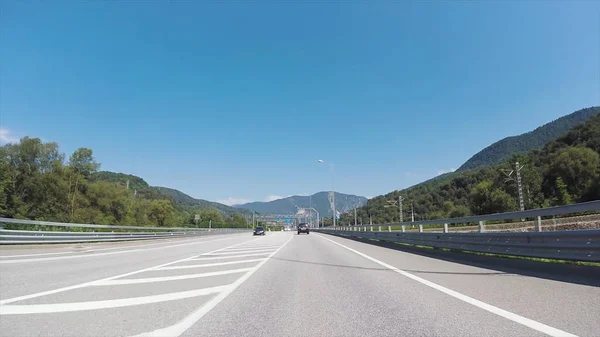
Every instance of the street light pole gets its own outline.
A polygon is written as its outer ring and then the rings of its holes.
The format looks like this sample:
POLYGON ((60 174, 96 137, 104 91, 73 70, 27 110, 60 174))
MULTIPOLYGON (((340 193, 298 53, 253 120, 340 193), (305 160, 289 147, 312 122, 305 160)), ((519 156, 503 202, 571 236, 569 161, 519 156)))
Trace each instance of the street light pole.
MULTIPOLYGON (((332 163, 329 163, 331 175, 331 190, 332 198, 331 203, 333 214, 332 213, 333 226, 335 229, 336 225, 336 209, 335 200, 334 179, 334 167, 332 163)), ((318 163, 326 163, 322 160, 318 160, 318 163)))
MULTIPOLYGON (((316 213, 317 221, 317 229, 319 226, 319 217, 320 219, 319 213, 315 208, 309 207, 311 208, 305 208, 307 209, 315 212, 316 213)), ((312 219, 312 216, 311 217, 312 219)))

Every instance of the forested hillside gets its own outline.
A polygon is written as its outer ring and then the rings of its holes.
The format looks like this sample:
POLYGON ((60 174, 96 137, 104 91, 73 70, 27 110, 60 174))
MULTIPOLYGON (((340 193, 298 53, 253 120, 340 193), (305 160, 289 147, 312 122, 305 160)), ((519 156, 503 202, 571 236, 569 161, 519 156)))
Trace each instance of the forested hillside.
POLYGON ((555 139, 572 128, 588 120, 600 112, 600 107, 592 107, 583 109, 557 119, 534 130, 520 135, 505 138, 487 147, 473 156, 460 167, 457 172, 487 167, 498 164, 507 160, 513 155, 521 153, 526 153, 535 149, 540 149, 548 142, 555 139))
MULTIPOLYGON (((430 219, 513 211, 518 210, 518 193, 515 181, 505 182, 506 176, 503 170, 512 170, 516 161, 524 166, 521 171, 526 209, 568 204, 600 199, 600 113, 577 126, 558 138, 548 143, 540 150, 535 150, 528 153, 514 155, 507 161, 495 166, 453 174, 448 177, 384 195, 369 200, 367 205, 358 209, 358 216, 368 223, 369 213, 375 223, 386 223, 399 221, 398 197, 403 196, 404 221, 410 221, 411 211, 411 204, 414 205, 415 219, 430 219), (395 207, 384 207, 388 205, 395 205, 395 207)), ((354 214, 342 214, 341 223, 354 223, 354 214)))
POLYGON ((65 155, 59 152, 58 144, 52 142, 44 143, 38 138, 24 137, 18 144, 7 144, 0 147, 0 217, 10 217, 39 220, 101 224, 115 224, 149 226, 195 226, 194 215, 200 214, 199 226, 208 226, 209 220, 214 227, 227 226, 247 227, 247 218, 230 207, 202 200, 192 198, 176 190, 149 186, 144 180, 136 176, 110 172, 98 172, 100 165, 93 156, 92 150, 85 148, 78 149, 65 161, 65 155))
POLYGON ((171 199, 173 203, 182 206, 204 209, 213 208, 218 210, 225 214, 242 213, 250 213, 245 210, 238 209, 218 203, 192 197, 178 190, 166 187, 150 186, 146 181, 139 177, 134 175, 105 171, 102 171, 92 174, 92 180, 97 181, 104 181, 118 184, 129 187, 136 194, 148 199, 171 199))

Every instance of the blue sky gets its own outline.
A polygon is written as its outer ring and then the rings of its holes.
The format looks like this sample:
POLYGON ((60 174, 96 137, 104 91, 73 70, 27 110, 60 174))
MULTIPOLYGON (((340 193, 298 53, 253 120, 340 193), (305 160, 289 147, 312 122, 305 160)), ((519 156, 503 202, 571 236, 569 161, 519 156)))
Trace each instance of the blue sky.
POLYGON ((329 169, 315 161, 321 159, 335 163, 335 190, 371 197, 409 186, 455 168, 479 150, 504 137, 519 134, 581 108, 600 104, 600 1, 517 1, 347 2, 299 3, 251 2, 205 3, 190 1, 38 2, 2 1, 0 23, 0 138, 4 143, 26 135, 57 142, 67 155, 80 146, 92 148, 103 169, 140 175, 151 184, 177 188, 195 197, 231 203, 318 192, 330 188, 329 169))

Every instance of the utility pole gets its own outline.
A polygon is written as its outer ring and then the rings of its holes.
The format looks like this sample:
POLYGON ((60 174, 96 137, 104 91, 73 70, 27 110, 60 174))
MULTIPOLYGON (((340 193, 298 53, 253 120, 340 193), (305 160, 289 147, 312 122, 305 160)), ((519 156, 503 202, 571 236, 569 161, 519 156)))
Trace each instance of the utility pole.
POLYGON ((129 179, 127 179, 126 184, 127 191, 129 188, 129 179))
POLYGON ((414 222, 414 203, 411 202, 411 222, 414 222))
POLYGON ((357 210, 355 206, 354 211, 354 225, 357 226, 357 210))
POLYGON ((402 196, 400 196, 398 197, 399 203, 400 220, 401 224, 403 221, 403 206, 402 202, 403 200, 402 196))
POLYGON ((523 211, 524 211, 524 201, 522 189, 522 183, 521 176, 520 172, 523 167, 524 166, 519 166, 519 162, 516 162, 516 169, 517 181, 519 200, 520 210, 523 211))
POLYGON ((519 206, 521 211, 525 210, 524 204, 524 200, 522 186, 522 180, 520 172, 524 165, 520 165, 518 161, 515 164, 515 169, 513 170, 500 170, 508 177, 505 179, 505 183, 507 183, 511 181, 515 181, 515 180, 512 176, 512 172, 516 172, 516 179, 518 194, 519 206))

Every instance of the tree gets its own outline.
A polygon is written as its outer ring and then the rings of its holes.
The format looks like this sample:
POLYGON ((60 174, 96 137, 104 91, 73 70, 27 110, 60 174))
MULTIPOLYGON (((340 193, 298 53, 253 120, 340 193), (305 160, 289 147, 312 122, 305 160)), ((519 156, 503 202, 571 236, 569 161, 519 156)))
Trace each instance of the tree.
POLYGON ((471 200, 473 213, 478 214, 488 214, 513 211, 516 209, 516 203, 515 198, 512 197, 506 192, 494 187, 492 181, 486 180, 476 185, 471 194, 470 198, 471 200))
POLYGON ((556 179, 555 192, 556 197, 555 200, 555 205, 567 205, 572 203, 572 199, 568 191, 567 192, 567 187, 565 183, 563 181, 561 177, 560 177, 556 179))
POLYGON ((247 221, 241 214, 237 213, 233 213, 230 218, 229 222, 231 222, 229 224, 236 228, 247 227, 247 221))
POLYGON ((556 193, 557 189, 555 184, 559 177, 566 186, 566 190, 571 197, 575 200, 580 200, 583 194, 593 186, 598 175, 598 169, 600 165, 600 157, 598 153, 588 148, 582 147, 570 147, 562 149, 550 156, 544 184, 546 193, 560 199, 556 193))
POLYGON ((451 211, 448 215, 449 218, 454 218, 465 217, 469 215, 470 214, 469 210, 466 206, 460 205, 459 205, 452 209, 451 211))
POLYGON ((79 183, 81 179, 86 179, 101 166, 97 163, 93 157, 93 153, 91 149, 83 148, 79 148, 70 156, 69 165, 71 172, 69 180, 69 193, 71 196, 71 219, 73 218, 75 210, 75 199, 78 192, 79 183))
POLYGON ((171 203, 167 200, 153 200, 149 206, 148 216, 149 220, 153 222, 157 226, 167 226, 172 225, 174 215, 175 211, 171 203))
POLYGON ((224 221, 222 216, 221 213, 214 209, 205 209, 207 210, 202 210, 200 213, 200 222, 203 226, 207 226, 211 223, 213 227, 219 227, 223 225, 224 221))

